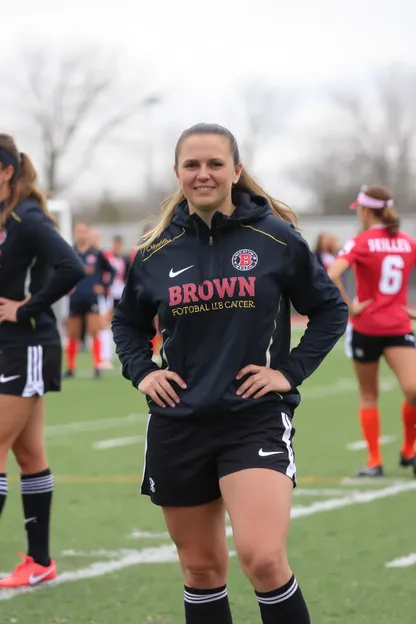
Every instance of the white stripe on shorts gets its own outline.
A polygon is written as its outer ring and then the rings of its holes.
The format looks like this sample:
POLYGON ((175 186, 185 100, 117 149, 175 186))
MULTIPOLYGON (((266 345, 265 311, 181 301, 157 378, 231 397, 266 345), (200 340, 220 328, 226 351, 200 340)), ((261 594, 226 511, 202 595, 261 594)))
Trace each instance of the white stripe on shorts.
POLYGON ((43 396, 44 392, 43 369, 43 347, 39 345, 35 346, 29 346, 27 350, 27 372, 26 383, 22 395, 25 398, 31 397, 35 395, 43 396))
POLYGON ((143 469, 141 487, 143 487, 146 473, 147 461, 148 438, 148 434, 151 418, 151 413, 149 413, 146 429, 145 438, 144 460, 143 465, 143 469))
POLYGON ((293 429, 291 421, 289 417, 285 412, 281 412, 282 422, 285 429, 282 439, 286 446, 288 454, 289 464, 286 470, 286 475, 292 479, 296 477, 296 470, 294 454, 292 447, 291 440, 292 429, 293 429))

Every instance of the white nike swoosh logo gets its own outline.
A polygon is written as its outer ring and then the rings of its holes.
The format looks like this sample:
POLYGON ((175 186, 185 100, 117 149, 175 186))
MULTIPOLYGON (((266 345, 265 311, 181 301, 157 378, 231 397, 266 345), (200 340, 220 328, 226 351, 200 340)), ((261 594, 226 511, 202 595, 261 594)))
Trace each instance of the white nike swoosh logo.
POLYGON ((52 573, 55 569, 53 566, 52 568, 48 569, 48 571, 42 574, 38 575, 31 574, 29 578, 29 583, 30 585, 34 585, 42 581, 43 580, 52 573))
POLYGON ((22 376, 18 375, 6 377, 2 374, 0 377, 0 383, 6 383, 10 381, 14 380, 21 377, 22 376))
POLYGON ((284 452, 282 451, 275 451, 271 452, 263 451, 263 449, 260 449, 258 453, 260 455, 258 456, 264 457, 276 454, 281 454, 284 452))
POLYGON ((185 268, 175 272, 173 269, 170 270, 169 275, 170 278, 173 278, 182 273, 185 271, 190 270, 188 269, 193 268, 194 265, 192 265, 185 268))
POLYGON ((31 522, 35 522, 37 521, 37 517, 32 517, 25 519, 24 523, 25 525, 31 522))

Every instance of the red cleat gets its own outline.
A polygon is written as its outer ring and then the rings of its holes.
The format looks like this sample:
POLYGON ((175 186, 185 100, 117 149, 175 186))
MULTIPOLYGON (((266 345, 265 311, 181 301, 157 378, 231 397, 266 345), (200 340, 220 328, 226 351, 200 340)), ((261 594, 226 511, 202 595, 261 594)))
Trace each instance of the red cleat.
POLYGON ((55 562, 51 559, 49 566, 42 566, 34 562, 33 558, 19 553, 22 561, 15 569, 10 576, 0 580, 0 589, 5 588, 14 588, 35 586, 48 581, 55 579, 57 574, 55 562))

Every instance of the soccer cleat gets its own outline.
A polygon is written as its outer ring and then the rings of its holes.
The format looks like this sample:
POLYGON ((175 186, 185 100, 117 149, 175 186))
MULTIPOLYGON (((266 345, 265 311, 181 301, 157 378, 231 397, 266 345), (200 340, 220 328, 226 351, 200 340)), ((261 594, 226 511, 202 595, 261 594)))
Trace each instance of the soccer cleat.
POLYGON ((63 379, 74 378, 74 370, 71 370, 69 369, 65 371, 62 376, 63 379))
POLYGON ((32 557, 26 556, 19 552, 19 555, 22 561, 15 569, 10 576, 0 580, 0 590, 6 588, 14 588, 35 586, 48 581, 55 579, 57 574, 55 562, 51 560, 49 566, 43 566, 35 562, 32 557))
POLYGON ((384 476, 383 467, 382 465, 378 465, 380 466, 376 466, 372 467, 366 466, 357 471, 355 476, 358 477, 364 477, 375 478, 384 476))
POLYGON ((100 368, 95 368, 94 371, 94 379, 101 379, 101 377, 102 377, 100 368))
POLYGON ((415 466, 416 455, 415 455, 411 458, 406 458, 401 452, 400 455, 399 466, 404 467, 410 467, 415 466))
POLYGON ((416 479, 416 454, 413 458, 413 473, 416 479))

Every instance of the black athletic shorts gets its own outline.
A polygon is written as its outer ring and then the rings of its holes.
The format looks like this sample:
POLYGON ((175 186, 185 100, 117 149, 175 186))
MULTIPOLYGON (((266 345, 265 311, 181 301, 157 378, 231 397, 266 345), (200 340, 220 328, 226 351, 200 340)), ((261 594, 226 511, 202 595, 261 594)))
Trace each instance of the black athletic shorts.
POLYGON ((99 314, 99 309, 98 296, 93 300, 74 300, 70 299, 69 306, 69 317, 81 316, 83 317, 89 314, 99 314))
POLYGON ((351 350, 352 358, 356 361, 364 363, 377 362, 381 357, 385 349, 391 347, 403 347, 416 348, 415 337, 413 333, 404 334, 395 336, 374 336, 363 334, 353 330, 351 337, 351 350))
POLYGON ((0 394, 25 397, 42 396, 47 392, 55 392, 60 391, 61 387, 62 347, 58 344, 44 346, 38 345, 26 347, 0 347, 0 394))
POLYGON ((296 484, 295 455, 291 444, 295 432, 290 411, 286 408, 284 412, 280 405, 262 405, 257 413, 245 413, 177 419, 160 416, 149 416, 146 438, 145 464, 141 492, 151 497, 153 503, 162 506, 195 506, 211 502, 221 497, 219 478, 241 470, 253 468, 266 468, 285 474, 296 484))

